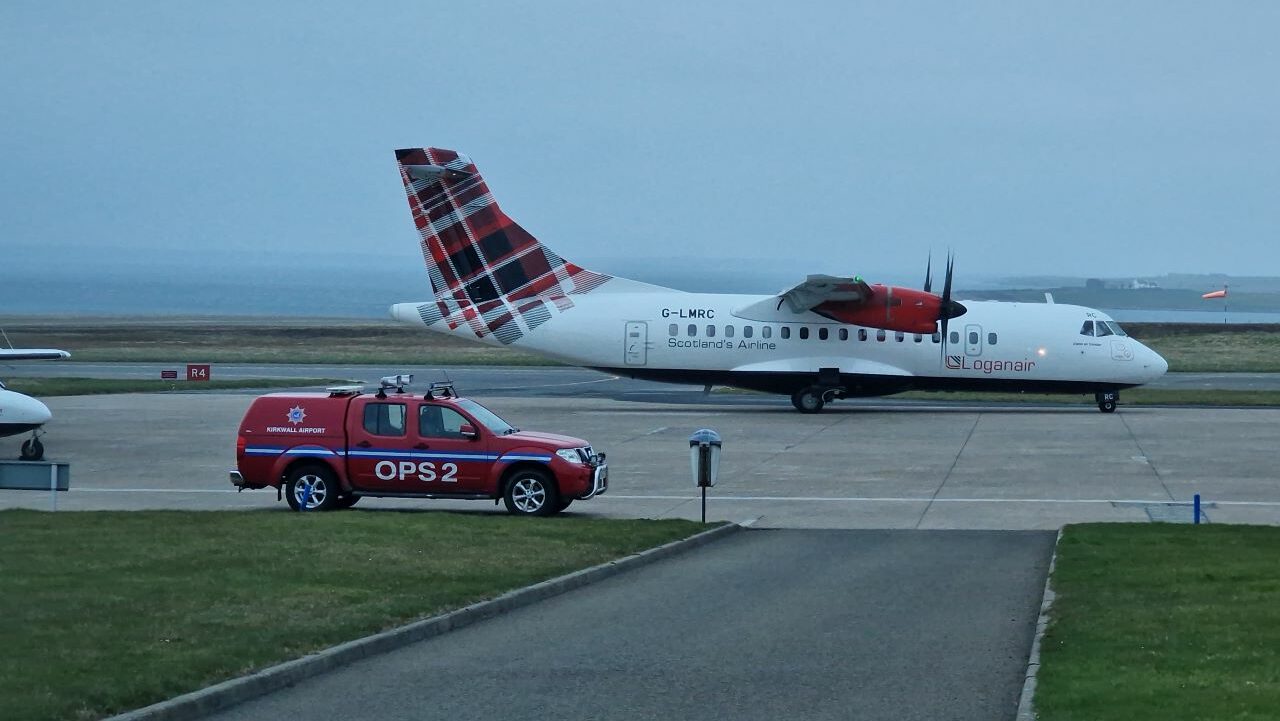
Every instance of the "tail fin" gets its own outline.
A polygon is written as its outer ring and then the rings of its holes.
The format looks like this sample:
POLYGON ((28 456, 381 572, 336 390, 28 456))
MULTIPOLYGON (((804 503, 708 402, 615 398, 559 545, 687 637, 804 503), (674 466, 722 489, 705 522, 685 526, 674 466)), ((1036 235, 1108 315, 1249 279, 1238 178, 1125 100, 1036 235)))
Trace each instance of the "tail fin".
POLYGON ((611 280, 611 276, 590 271, 565 261, 502 212, 470 158, 451 150, 428 148, 395 151, 412 214, 421 237, 421 245, 435 299, 417 306, 422 321, 429 326, 443 319, 454 330, 466 323, 479 339, 490 335, 508 345, 551 318, 552 311, 565 311, 573 306, 572 296, 588 293, 611 280))

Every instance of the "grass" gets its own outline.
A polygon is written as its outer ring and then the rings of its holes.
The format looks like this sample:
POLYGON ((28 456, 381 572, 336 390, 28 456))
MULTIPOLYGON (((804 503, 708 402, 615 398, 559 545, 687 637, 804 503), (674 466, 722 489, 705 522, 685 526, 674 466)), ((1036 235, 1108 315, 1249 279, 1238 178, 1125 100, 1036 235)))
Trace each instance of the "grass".
MULTIPOLYGON (((0 318, 10 340, 15 346, 64 348, 73 352, 72 361, 193 362, 374 364, 400 366, 441 365, 558 365, 553 361, 515 349, 494 347, 390 321, 343 319, 256 319, 214 318, 62 319, 0 318)), ((1126 330, 1167 358, 1174 372, 1280 372, 1280 325, 1125 324, 1126 330)))
POLYGON ((1280 719, 1280 578, 1276 560, 1280 555, 1280 527, 1092 524, 1067 526, 1060 544, 1052 586, 1057 594, 1043 645, 1035 703, 1040 718, 1049 721, 1130 721, 1182 719, 1280 719))
POLYGON ((0 648, 0 717, 9 721, 98 718, 165 699, 342 642, 495 596, 503 592, 694 534, 703 526, 681 520, 532 519, 470 514, 356 511, 316 514, 277 512, 91 512, 54 514, 0 510, 0 648))
POLYGON ((45 377, 24 377, 5 382, 7 388, 21 393, 44 397, 57 396, 175 391, 198 391, 240 389, 295 388, 329 385, 338 382, 333 379, 309 378, 272 378, 216 380, 197 382, 142 379, 106 379, 71 377, 67 378, 45 377))
POLYGON ((267 363, 297 363, 409 365, 558 365, 536 355, 448 336, 392 321, 302 319, 284 320, 258 319, 141 319, 86 321, 82 320, 4 321, 7 335, 16 347, 53 347, 72 351, 72 362, 267 363))

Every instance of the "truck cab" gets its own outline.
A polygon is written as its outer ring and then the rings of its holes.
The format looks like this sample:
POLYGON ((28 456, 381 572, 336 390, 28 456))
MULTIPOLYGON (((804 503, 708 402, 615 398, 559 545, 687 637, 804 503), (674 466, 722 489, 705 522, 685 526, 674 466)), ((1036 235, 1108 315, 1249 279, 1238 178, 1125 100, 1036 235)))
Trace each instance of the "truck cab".
POLYGON ((424 393, 405 392, 408 376, 391 376, 375 394, 356 387, 333 387, 326 393, 273 393, 256 398, 242 421, 237 440, 237 468, 231 472, 231 482, 240 489, 276 487, 294 510, 327 510, 349 507, 365 496, 504 500, 509 513, 524 515, 550 515, 564 510, 575 500, 587 500, 608 490, 608 468, 604 454, 597 454, 588 442, 574 437, 516 429, 477 401, 457 396, 450 384, 434 384, 424 393))

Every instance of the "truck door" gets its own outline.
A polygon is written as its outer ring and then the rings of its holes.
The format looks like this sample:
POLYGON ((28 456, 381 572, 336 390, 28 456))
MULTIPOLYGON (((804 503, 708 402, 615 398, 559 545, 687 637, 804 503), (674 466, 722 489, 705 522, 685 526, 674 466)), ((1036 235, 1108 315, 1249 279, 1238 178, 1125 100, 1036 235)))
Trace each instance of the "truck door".
POLYGON ((982 352, 982 330, 980 325, 974 324, 969 324, 965 326, 965 352, 967 356, 980 356, 982 352))
POLYGON ((625 323, 624 348, 624 363, 629 366, 644 366, 647 361, 647 323, 643 321, 630 321, 625 323))
POLYGON ((348 448, 347 453, 348 476, 354 488, 376 492, 400 493, 413 491, 414 485, 412 480, 417 464, 415 444, 419 442, 409 431, 408 422, 414 401, 407 397, 379 399, 373 396, 361 396, 353 400, 347 421, 348 448))
POLYGON ((479 433, 483 433, 484 427, 451 407, 425 402, 418 409, 417 429, 418 441, 416 447, 419 463, 418 483, 420 491, 435 493, 467 493, 484 492, 482 486, 487 482, 489 470, 493 463, 488 451, 488 441, 484 435, 472 438, 463 435, 460 431, 462 425, 469 424, 479 433))

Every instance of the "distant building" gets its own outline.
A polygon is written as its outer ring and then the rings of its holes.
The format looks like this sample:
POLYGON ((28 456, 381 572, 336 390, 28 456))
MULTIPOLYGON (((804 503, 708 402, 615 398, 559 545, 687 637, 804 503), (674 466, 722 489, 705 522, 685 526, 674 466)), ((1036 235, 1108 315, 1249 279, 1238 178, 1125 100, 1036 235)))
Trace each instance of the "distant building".
POLYGON ((1159 289, 1158 283, 1149 280, 1137 279, 1127 280, 1090 278, 1085 281, 1085 288, 1092 290, 1103 290, 1105 289, 1126 290, 1159 289))

